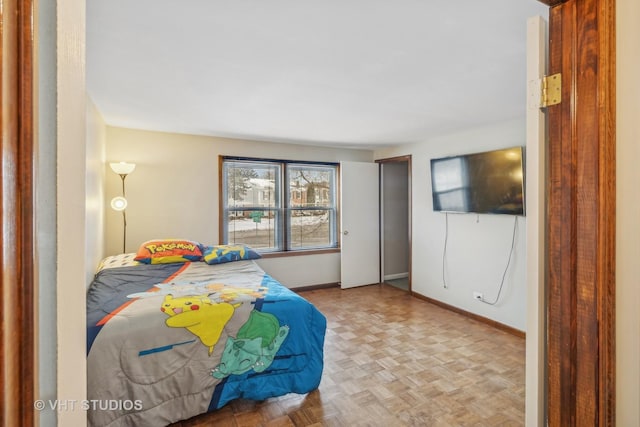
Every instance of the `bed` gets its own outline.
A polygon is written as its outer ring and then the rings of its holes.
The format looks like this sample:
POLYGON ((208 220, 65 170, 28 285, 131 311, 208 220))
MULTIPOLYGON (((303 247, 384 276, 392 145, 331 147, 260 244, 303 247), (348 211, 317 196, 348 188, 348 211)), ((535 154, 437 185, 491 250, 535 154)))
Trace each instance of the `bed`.
POLYGON ((157 264, 141 264, 133 261, 133 254, 105 258, 87 292, 87 362, 88 398, 85 404, 90 426, 161 426, 217 409, 236 398, 260 400, 289 393, 307 393, 318 388, 323 368, 323 347, 327 320, 313 305, 269 276, 252 260, 241 260, 211 265, 205 262, 176 262, 157 264))

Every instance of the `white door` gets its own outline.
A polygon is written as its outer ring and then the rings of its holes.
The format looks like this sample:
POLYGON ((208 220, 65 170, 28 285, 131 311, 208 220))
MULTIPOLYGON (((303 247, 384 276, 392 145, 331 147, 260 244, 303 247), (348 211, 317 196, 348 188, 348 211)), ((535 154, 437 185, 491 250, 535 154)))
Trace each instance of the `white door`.
POLYGON ((380 258, 379 219, 379 165, 375 163, 349 162, 341 162, 340 169, 340 175, 341 245, 341 288, 346 288, 377 283, 380 281, 380 258))
POLYGON ((528 84, 526 158, 526 198, 525 202, 527 218, 527 323, 526 346, 526 425, 531 427, 546 426, 544 415, 545 399, 545 338, 546 334, 545 323, 545 289, 544 284, 545 234, 545 144, 545 116, 540 107, 540 80, 545 73, 547 55, 546 44, 548 39, 545 20, 537 15, 527 20, 527 78, 528 84))

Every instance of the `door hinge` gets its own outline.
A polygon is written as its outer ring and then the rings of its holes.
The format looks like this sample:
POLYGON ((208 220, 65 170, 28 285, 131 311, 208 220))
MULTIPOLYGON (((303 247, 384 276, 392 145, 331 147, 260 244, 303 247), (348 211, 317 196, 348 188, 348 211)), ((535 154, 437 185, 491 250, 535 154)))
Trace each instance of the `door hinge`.
POLYGON ((542 77, 541 86, 541 90, 540 107, 543 108, 561 103, 561 73, 557 73, 552 75, 542 77))

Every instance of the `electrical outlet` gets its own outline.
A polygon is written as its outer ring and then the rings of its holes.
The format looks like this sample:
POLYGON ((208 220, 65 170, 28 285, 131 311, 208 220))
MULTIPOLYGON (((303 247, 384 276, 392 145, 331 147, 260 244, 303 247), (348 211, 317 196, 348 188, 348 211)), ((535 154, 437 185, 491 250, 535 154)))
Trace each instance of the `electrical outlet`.
POLYGON ((479 292, 474 291, 473 293, 473 297, 475 300, 482 301, 483 299, 483 294, 479 292))

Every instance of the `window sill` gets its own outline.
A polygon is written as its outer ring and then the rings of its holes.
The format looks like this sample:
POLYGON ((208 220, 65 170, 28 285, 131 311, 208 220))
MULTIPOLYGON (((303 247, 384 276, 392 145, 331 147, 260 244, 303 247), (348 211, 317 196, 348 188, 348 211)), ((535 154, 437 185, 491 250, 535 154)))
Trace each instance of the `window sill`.
POLYGON ((271 258, 288 257, 297 256, 314 255, 336 253, 340 253, 341 249, 339 247, 337 248, 320 249, 298 250, 285 251, 277 252, 273 252, 261 253, 261 258, 271 258))

